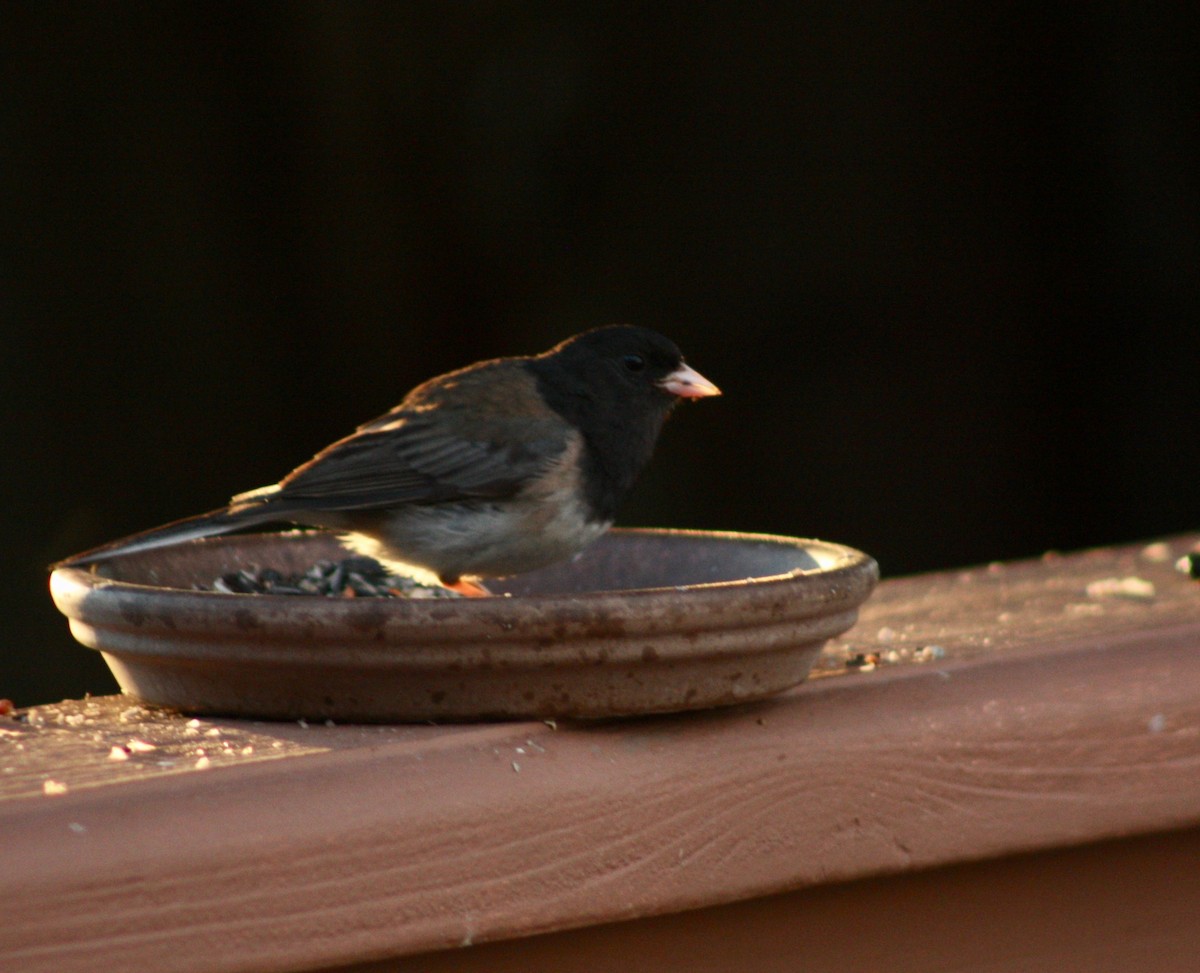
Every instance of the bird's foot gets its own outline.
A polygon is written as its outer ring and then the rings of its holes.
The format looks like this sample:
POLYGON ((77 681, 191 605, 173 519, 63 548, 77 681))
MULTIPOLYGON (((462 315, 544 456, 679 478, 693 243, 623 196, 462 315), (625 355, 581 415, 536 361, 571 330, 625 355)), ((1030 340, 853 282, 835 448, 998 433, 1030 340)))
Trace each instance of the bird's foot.
POLYGON ((465 597, 489 597, 493 594, 482 584, 462 578, 452 580, 440 579, 443 586, 465 597))

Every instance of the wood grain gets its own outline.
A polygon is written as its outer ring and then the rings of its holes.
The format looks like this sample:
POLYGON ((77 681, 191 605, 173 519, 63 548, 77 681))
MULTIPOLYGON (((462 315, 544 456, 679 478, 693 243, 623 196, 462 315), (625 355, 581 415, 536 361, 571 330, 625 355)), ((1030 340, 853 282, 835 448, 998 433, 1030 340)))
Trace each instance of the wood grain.
MULTIPOLYGON (((702 713, 593 724, 519 723, 448 727, 307 727, 206 720, 241 745, 285 750, 276 759, 210 760, 208 768, 83 773, 126 728, 74 726, 85 739, 64 744, 52 708, 41 707, 43 726, 0 735, 24 745, 18 786, 0 806, 0 843, 12 890, 0 925, 0 953, 22 969, 64 971, 137 966, 158 971, 312 970, 720 905, 866 877, 922 873, 937 867, 1197 827, 1200 814, 1200 588, 1162 559, 1130 548, 983 570, 983 582, 958 572, 885 582, 857 628, 834 649, 827 671, 847 671, 838 658, 900 645, 941 645, 944 657, 922 664, 908 660, 809 683, 770 702, 702 713), (1134 572, 1155 583, 1151 600, 1088 598, 1088 581, 1134 572), (64 781, 67 792, 49 797, 35 784, 41 772, 64 781)), ((96 721, 129 703, 93 700, 96 721)))

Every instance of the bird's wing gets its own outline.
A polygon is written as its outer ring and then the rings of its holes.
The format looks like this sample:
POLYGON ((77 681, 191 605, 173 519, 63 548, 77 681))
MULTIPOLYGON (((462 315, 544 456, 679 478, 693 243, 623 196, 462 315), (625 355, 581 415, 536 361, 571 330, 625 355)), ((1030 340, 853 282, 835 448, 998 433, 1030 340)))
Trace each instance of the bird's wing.
POLYGON ((557 417, 536 418, 525 416, 494 419, 487 438, 470 429, 466 435, 450 434, 445 421, 427 413, 395 411, 331 446, 286 477, 267 500, 294 508, 360 510, 410 503, 421 504, 476 498, 503 498, 511 495, 548 468, 568 446, 569 429, 557 417))

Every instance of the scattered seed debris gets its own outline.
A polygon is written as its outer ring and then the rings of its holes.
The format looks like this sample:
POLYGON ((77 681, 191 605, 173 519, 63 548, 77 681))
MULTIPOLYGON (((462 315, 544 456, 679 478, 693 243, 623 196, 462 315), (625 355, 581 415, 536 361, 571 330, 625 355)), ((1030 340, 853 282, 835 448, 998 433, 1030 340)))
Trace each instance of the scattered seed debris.
POLYGON ((1144 601, 1151 600, 1155 597, 1156 591, 1153 583, 1144 579, 1132 576, 1121 578, 1114 577, 1102 579, 1089 583, 1086 588, 1087 597, 1095 599, 1120 598, 1144 601))
POLYGON ((375 598, 460 598, 462 594, 439 586, 423 585, 411 578, 392 574, 376 559, 364 556, 352 556, 339 561, 321 560, 301 574, 285 574, 271 567, 252 566, 222 575, 212 583, 211 590, 235 594, 302 595, 346 598, 368 597, 375 598))
POLYGON ((856 669, 863 672, 869 672, 874 670, 879 663, 881 658, 879 653, 875 652, 867 653, 855 653, 848 656, 845 662, 846 668, 856 669))
POLYGON ((1200 579, 1200 550, 1195 550, 1180 558, 1175 565, 1177 570, 1193 579, 1200 579))
POLYGON ((1141 550, 1140 555, 1143 559, 1156 563, 1164 563, 1171 559, 1171 548, 1169 544, 1165 542, 1160 541, 1148 544, 1141 550))
POLYGON ((902 645, 881 650, 857 652, 850 652, 841 663, 845 669, 863 672, 870 672, 882 666, 891 666, 909 663, 926 663, 944 658, 947 652, 943 646, 934 644, 912 646, 902 645))

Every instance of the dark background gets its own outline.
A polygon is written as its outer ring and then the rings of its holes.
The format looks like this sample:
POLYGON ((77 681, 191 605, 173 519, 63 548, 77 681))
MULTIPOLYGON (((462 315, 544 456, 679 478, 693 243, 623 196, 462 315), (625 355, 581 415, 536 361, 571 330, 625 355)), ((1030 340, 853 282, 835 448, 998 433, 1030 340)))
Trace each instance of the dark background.
POLYGON ((2 234, 4 472, 0 477, 7 546, 0 694, 25 704, 114 688, 100 660, 73 644, 45 589, 48 562, 116 536, 219 505, 232 493, 272 482, 325 444, 394 404, 418 380, 486 356, 539 351, 586 326, 627 320, 666 331, 726 397, 679 410, 620 522, 815 535, 867 549, 891 575, 1196 529, 1200 322, 1195 4, 867 3, 624 4, 607 9, 534 3, 6 4, 3 9, 2 234))

